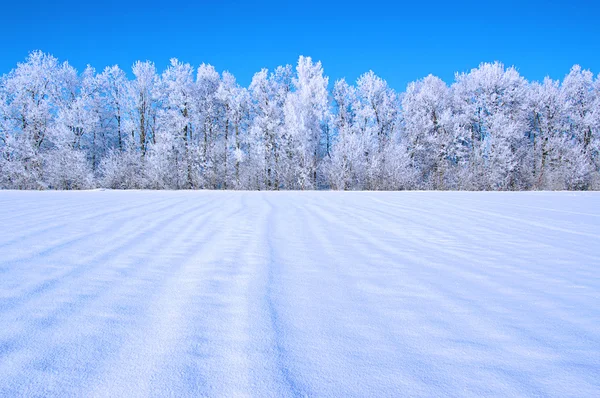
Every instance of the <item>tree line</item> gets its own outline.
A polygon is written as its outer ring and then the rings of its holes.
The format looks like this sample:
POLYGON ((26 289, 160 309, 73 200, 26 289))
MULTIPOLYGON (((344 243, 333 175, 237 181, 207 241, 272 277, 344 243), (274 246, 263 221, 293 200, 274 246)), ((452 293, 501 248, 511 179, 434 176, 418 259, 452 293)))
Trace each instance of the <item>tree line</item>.
POLYGON ((99 74, 89 65, 81 74, 66 62, 61 63, 51 55, 36 51, 0 80, 0 189, 84 189, 98 187, 121 189, 206 189, 303 190, 307 189, 376 190, 434 189, 439 190, 588 190, 600 188, 600 77, 575 65, 561 82, 547 78, 542 82, 527 82, 514 67, 507 68, 500 63, 484 63, 467 73, 457 73, 451 85, 432 75, 409 84, 405 92, 398 93, 372 71, 364 74, 353 84, 338 79, 331 87, 320 62, 302 56, 295 67, 288 65, 256 73, 249 87, 241 87, 230 72, 219 73, 210 65, 203 64, 196 68, 175 59, 160 74, 152 62, 135 62, 131 80, 119 66, 108 67, 99 74))

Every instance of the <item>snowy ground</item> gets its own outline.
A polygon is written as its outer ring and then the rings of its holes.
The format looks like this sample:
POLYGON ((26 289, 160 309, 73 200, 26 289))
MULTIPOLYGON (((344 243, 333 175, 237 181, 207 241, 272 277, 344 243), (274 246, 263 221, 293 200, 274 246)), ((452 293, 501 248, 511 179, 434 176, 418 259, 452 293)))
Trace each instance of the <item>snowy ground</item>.
POLYGON ((7 192, 0 194, 0 396, 259 396, 536 396, 600 396, 600 193, 387 193, 135 192, 100 191, 78 192, 7 192))

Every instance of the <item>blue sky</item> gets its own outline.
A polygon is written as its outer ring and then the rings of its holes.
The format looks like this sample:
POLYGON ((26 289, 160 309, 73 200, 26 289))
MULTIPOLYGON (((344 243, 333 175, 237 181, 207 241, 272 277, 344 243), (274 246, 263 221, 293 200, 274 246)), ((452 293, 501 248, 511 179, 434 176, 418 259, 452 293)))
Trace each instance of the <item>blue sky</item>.
POLYGON ((0 16, 0 73, 7 73, 32 50, 39 49, 69 62, 81 71, 88 63, 100 70, 108 65, 117 64, 128 71, 135 60, 153 60, 162 71, 172 56, 195 65, 205 62, 213 64, 219 71, 230 70, 244 86, 248 84, 253 74, 261 68, 296 62, 298 55, 308 55, 323 62, 326 74, 333 80, 344 77, 351 81, 370 69, 387 80, 394 89, 404 90, 407 83, 432 73, 451 83, 455 71, 467 71, 482 62, 498 60, 508 65, 515 65, 526 78, 533 80, 545 77, 562 78, 573 64, 578 63, 596 73, 600 73, 600 2, 589 0, 554 1, 517 1, 489 2, 484 0, 453 2, 431 0, 407 3, 375 0, 359 2, 348 1, 306 0, 292 2, 263 0, 250 2, 230 0, 207 2, 203 1, 171 2, 149 0, 92 2, 82 1, 21 1, 4 4, 0 16))

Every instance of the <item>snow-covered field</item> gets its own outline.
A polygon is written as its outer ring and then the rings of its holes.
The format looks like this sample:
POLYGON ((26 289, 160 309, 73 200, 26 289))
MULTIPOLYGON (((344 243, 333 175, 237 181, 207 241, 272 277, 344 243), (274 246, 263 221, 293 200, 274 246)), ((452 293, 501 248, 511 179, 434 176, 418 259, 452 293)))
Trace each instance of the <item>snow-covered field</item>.
POLYGON ((465 193, 443 192, 362 193, 324 192, 148 192, 142 191, 26 192, 0 191, 0 396, 123 396, 332 396, 600 396, 600 193, 465 193))

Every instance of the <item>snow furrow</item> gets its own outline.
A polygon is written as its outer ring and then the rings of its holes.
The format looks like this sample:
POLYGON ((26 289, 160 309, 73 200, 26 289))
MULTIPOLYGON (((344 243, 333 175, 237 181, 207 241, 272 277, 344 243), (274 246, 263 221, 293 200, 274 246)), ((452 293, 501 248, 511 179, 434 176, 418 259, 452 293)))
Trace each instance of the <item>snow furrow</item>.
POLYGON ((288 397, 305 396, 600 396, 600 195, 588 193, 344 192, 198 192, 96 191, 92 192, 0 192, 0 221, 11 228, 0 232, 0 396, 88 396, 95 397, 232 396, 288 397))
MULTIPOLYGON (((125 240, 119 245, 114 245, 109 241, 105 253, 89 258, 88 266, 81 270, 81 275, 74 281, 59 281, 61 288, 55 288, 56 293, 49 300, 48 292, 17 312, 11 311, 17 319, 18 313, 30 313, 32 319, 26 322, 20 320, 4 331, 6 333, 12 329, 17 338, 11 339, 26 347, 38 346, 37 353, 29 351, 37 357, 43 349, 57 332, 66 328, 78 330, 80 324, 84 325, 91 319, 109 323, 98 331, 112 333, 111 322, 119 319, 122 312, 127 312, 126 301, 115 302, 112 306, 106 305, 115 297, 135 300, 131 306, 150 304, 139 300, 141 290, 149 277, 155 278, 150 271, 163 264, 156 262, 159 247, 178 249, 182 246, 176 240, 177 236, 163 235, 164 231, 185 231, 189 216, 194 214, 195 209, 213 210, 214 206, 207 207, 205 203, 200 205, 188 206, 176 213, 171 213, 164 218, 165 222, 149 223, 150 228, 139 228, 139 232, 125 240), (28 331, 35 331, 35 338, 22 339, 29 335, 28 331), (158 264, 152 268, 147 265, 158 264), (95 270, 92 265, 98 266, 95 270)), ((7 358, 10 362, 21 361, 25 363, 32 358, 15 353, 17 357, 7 358)), ((104 355, 119 336, 113 336, 114 340, 106 347, 101 347, 95 355, 104 355)), ((90 330, 88 336, 75 335, 80 339, 96 339, 96 331, 90 330)), ((64 343, 53 345, 51 351, 61 350, 64 343)), ((68 366, 68 361, 58 361, 57 367, 68 366)), ((13 383, 19 383, 19 378, 13 378, 13 383)), ((64 377, 68 377, 69 373, 64 371, 64 377)), ((133 323, 134 319, 129 318, 129 322, 133 323)), ((74 345, 79 342, 75 338, 74 345)), ((205 214, 213 215, 210 211, 205 214)))

